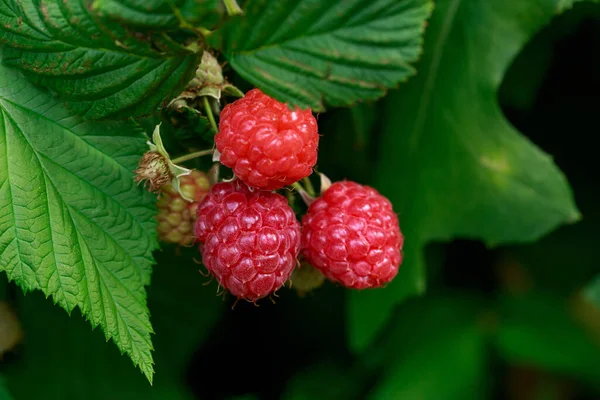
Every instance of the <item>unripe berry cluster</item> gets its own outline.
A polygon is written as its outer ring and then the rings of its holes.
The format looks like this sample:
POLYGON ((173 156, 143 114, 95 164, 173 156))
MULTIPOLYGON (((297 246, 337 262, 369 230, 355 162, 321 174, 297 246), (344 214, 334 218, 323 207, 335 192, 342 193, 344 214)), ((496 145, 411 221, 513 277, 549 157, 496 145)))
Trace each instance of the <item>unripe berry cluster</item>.
POLYGON ((197 217, 197 210, 198 206, 210 189, 209 179, 205 173, 194 170, 188 175, 180 177, 180 191, 178 191, 170 184, 164 186, 161 190, 161 195, 157 203, 158 212, 157 217, 158 224, 157 228, 159 239, 164 242, 185 245, 193 244, 195 240, 194 231, 193 227, 197 217), (193 200, 189 201, 185 198, 193 200))

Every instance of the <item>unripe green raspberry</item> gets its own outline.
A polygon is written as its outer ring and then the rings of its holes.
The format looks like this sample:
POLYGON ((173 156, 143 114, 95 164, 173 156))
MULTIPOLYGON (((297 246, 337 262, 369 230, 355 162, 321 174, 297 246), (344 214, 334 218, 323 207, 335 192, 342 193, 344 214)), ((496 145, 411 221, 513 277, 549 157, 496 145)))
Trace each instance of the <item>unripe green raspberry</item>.
POLYGON ((197 217, 196 212, 198 205, 202 200, 210 188, 210 183, 208 177, 204 172, 193 170, 190 175, 185 175, 180 178, 180 189, 183 195, 190 199, 194 202, 188 202, 177 192, 173 186, 169 184, 162 189, 160 198, 157 203, 158 211, 157 217, 158 225, 157 229, 159 238, 162 242, 175 243, 182 245, 191 245, 195 240, 193 229, 194 223, 197 217))
POLYGON ((9 304, 3 301, 0 301, 0 358, 5 353, 11 350, 20 343, 23 337, 23 332, 20 324, 17 318, 9 304))
POLYGON ((303 296, 307 293, 312 291, 321 286, 325 280, 325 276, 318 270, 308 263, 303 263, 293 271, 290 279, 292 288, 296 290, 299 295, 303 296))
POLYGON ((212 86, 219 87, 224 84, 225 81, 222 73, 222 69, 217 60, 214 56, 207 51, 204 51, 200 65, 196 72, 196 77, 198 80, 199 86, 203 87, 208 86, 212 86))

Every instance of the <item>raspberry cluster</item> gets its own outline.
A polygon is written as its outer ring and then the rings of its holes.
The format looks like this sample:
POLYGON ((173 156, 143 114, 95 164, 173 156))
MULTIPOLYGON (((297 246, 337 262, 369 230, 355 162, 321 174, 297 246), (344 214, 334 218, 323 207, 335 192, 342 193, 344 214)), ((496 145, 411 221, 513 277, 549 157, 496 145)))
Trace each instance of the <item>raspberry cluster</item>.
POLYGON ((196 172, 181 177, 179 191, 168 185, 158 204, 159 233, 162 240, 184 244, 198 241, 204 265, 220 284, 234 296, 254 302, 275 292, 288 281, 295 283, 297 292, 302 295, 320 286, 326 278, 352 290, 382 287, 396 276, 402 260, 403 236, 399 227, 399 222, 390 202, 373 188, 348 181, 341 181, 322 188, 321 196, 312 200, 303 193, 303 198, 310 204, 300 224, 286 198, 275 191, 293 184, 298 187, 298 181, 311 175, 316 162, 319 137, 316 119, 310 110, 293 109, 254 88, 242 98, 226 106, 221 113, 215 141, 219 161, 234 171, 234 180, 215 184, 210 190, 206 175, 196 172))

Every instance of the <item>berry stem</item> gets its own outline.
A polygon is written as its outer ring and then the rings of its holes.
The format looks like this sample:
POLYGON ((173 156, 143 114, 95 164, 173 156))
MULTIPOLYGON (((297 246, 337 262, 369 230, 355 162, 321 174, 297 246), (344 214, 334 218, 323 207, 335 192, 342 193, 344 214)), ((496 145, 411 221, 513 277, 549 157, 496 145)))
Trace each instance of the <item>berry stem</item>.
POLYGON ((298 192, 302 192, 306 190, 304 188, 300 183, 296 182, 292 184, 292 187, 296 189, 298 192))
POLYGON ((207 37, 213 33, 214 32, 206 28, 202 27, 198 27, 196 28, 195 28, 202 36, 207 37))
POLYGON ((214 150, 210 149, 212 150, 204 150, 190 153, 176 158, 171 160, 174 164, 178 164, 187 161, 203 156, 213 154, 214 150))
POLYGON ((196 27, 186 21, 181 12, 178 8, 171 4, 172 11, 178 20, 180 27, 184 29, 188 29, 192 31, 199 36, 203 36, 205 37, 211 34, 212 32, 206 28, 202 27, 196 27))
POLYGON ((213 114, 212 109, 210 106, 209 101, 207 95, 202 97, 205 110, 205 111, 210 122, 212 128, 215 134, 218 133, 218 128, 213 114))
POLYGON ((228 15, 232 16, 244 14, 241 8, 237 3, 236 0, 224 0, 224 4, 228 15))
POLYGON ((316 192, 312 183, 309 178, 310 177, 305 177, 303 180, 305 188, 308 193, 311 197, 316 197, 316 192))
POLYGON ((300 195, 307 206, 309 206, 315 199, 315 197, 309 194, 305 188, 300 184, 300 183, 296 182, 292 184, 292 186, 300 195))

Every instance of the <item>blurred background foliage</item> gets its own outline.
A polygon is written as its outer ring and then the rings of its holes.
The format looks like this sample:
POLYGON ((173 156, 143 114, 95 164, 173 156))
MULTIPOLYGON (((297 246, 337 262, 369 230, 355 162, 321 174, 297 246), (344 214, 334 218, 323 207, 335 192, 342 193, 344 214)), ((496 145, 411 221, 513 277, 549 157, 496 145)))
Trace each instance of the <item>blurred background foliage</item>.
MULTIPOLYGON (((14 286, 0 280, 0 299, 10 303, 21 323, 25 340, 13 351, 3 354, 0 370, 13 398, 66 399, 282 399, 286 400, 331 399, 467 400, 472 399, 550 400, 600 399, 600 257, 597 249, 600 232, 600 169, 597 165, 598 97, 600 90, 600 5, 580 4, 555 19, 526 44, 505 75, 497 97, 506 119, 530 140, 550 155, 568 178, 582 219, 573 224, 562 226, 535 243, 494 247, 472 240, 436 241, 426 246, 424 261, 427 291, 421 296, 411 296, 392 310, 392 317, 361 352, 351 351, 347 339, 354 331, 373 328, 347 321, 346 310, 352 294, 330 283, 301 298, 292 290, 281 290, 276 303, 261 302, 259 307, 240 302, 232 311, 233 298, 218 296, 215 282, 198 287, 198 250, 168 247, 159 252, 148 296, 154 328, 156 380, 151 388, 127 358, 119 355, 114 345, 106 344, 100 330, 92 331, 80 315, 68 316, 37 293, 22 295, 14 286)), ((402 135, 390 110, 410 112, 403 105, 402 88, 379 102, 330 111, 318 116, 322 138, 318 168, 334 179, 350 178, 408 198, 412 195, 395 176, 417 175, 420 165, 409 171, 386 170, 382 175, 381 156, 395 150, 382 149, 386 130, 402 135)), ((192 137, 189 127, 177 128, 172 136, 184 141, 192 137)), ((462 197, 451 189, 438 201, 451 203, 462 197)), ((470 84, 445 74, 449 87, 470 84)), ((484 232, 486 223, 501 223, 491 216, 477 220, 484 232)), ((469 179, 454 187, 455 191, 469 190, 469 179)), ((456 107, 468 108, 474 106, 466 99, 456 107)), ((9 398, 0 382, 0 400, 9 398)), ((396 280, 408 279, 403 268, 396 280)), ((206 128, 201 120, 196 130, 206 128)), ((240 81, 228 71, 234 83, 240 81)))

